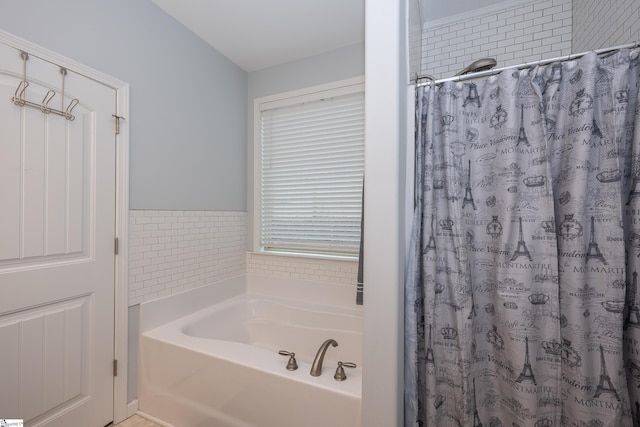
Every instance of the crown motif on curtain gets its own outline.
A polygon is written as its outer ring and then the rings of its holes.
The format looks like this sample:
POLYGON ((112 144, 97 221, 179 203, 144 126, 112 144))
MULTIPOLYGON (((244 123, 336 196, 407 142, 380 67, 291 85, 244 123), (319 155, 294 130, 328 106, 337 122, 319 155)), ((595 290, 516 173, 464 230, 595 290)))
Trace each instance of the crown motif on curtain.
POLYGON ((444 339, 455 339, 457 336, 458 332, 455 328, 448 326, 441 328, 441 333, 444 339))
POLYGON ((528 298, 532 305, 539 305, 546 304, 549 300, 549 295, 541 293, 535 293, 530 295, 529 296, 528 298))
POLYGON ((549 221, 543 221, 541 224, 546 233, 555 233, 556 229, 555 225, 555 221, 551 220, 549 221))
POLYGON ((542 346, 545 351, 545 353, 557 356, 561 354, 561 351, 562 347, 560 343, 554 340, 552 341, 544 341, 542 342, 542 346))
POLYGON ((454 120, 454 117, 451 115, 445 115, 441 117, 441 124, 444 126, 448 126, 452 124, 454 120))
POLYGON ((444 231, 451 231, 454 223, 454 221, 449 218, 445 219, 447 220, 440 220, 439 223, 444 231))

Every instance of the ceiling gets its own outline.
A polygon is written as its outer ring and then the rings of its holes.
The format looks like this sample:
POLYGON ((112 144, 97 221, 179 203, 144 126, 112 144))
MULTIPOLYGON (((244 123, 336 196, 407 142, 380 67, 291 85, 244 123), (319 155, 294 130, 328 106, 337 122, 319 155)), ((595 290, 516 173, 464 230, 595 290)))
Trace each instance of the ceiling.
POLYGON ((244 70, 250 72, 326 52, 342 47, 364 42, 364 0, 180 0, 151 0, 158 6, 244 70))
MULTIPOLYGON (((326 52, 342 47, 364 42, 364 0, 151 0, 159 7, 247 72, 251 72, 326 52)), ((422 22, 432 21, 512 0, 457 0, 453 1, 431 0, 409 0, 419 3, 422 22)))

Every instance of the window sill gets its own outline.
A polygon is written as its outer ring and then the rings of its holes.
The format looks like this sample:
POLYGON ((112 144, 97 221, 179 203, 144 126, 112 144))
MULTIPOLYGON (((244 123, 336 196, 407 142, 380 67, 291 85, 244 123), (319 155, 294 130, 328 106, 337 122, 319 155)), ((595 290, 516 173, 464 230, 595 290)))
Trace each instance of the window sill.
POLYGON ((329 255, 327 254, 319 254, 301 253, 293 252, 277 251, 279 252, 271 251, 248 251, 247 253, 251 255, 268 256, 277 258, 279 257, 298 258, 312 260, 337 261, 356 263, 358 262, 358 257, 354 256, 329 255))

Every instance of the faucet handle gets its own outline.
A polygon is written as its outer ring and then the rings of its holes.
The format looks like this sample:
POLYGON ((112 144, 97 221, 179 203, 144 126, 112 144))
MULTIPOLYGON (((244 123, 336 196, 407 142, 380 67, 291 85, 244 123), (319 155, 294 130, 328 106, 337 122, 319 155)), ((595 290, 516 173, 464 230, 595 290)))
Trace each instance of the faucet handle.
POLYGON ((357 366, 355 363, 338 361, 338 365, 334 376, 334 379, 338 381, 344 381, 347 377, 343 368, 343 367, 352 368, 356 368, 357 366))
POLYGON ((298 366, 295 357, 295 353, 286 351, 285 350, 281 350, 280 349, 279 354, 285 356, 289 356, 289 358, 288 362, 286 366, 286 369, 290 371, 298 370, 298 366))

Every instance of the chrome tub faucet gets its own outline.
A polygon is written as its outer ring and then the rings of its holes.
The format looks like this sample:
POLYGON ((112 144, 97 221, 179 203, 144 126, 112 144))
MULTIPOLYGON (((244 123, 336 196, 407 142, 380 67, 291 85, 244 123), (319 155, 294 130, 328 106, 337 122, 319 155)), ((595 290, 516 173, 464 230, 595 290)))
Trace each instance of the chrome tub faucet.
POLYGON ((328 347, 330 345, 334 347, 338 346, 338 343, 333 339, 326 339, 320 347, 314 359, 310 372, 311 376, 320 376, 322 372, 322 367, 325 354, 328 347))

